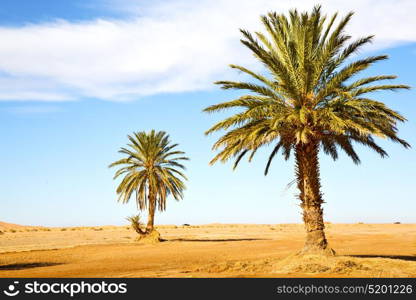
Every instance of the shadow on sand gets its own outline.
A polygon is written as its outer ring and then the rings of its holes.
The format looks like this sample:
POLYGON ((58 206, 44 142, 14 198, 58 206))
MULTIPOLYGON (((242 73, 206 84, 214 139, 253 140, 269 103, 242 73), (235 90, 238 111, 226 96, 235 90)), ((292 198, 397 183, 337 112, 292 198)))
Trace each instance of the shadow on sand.
POLYGON ((183 241, 181 242, 228 242, 247 241, 254 241, 263 240, 267 240, 269 239, 253 238, 241 238, 217 239, 198 239, 182 238, 179 238, 175 239, 161 239, 162 242, 183 241))
POLYGON ((19 263, 3 265, 0 265, 0 271, 5 270, 20 270, 32 268, 42 267, 53 266, 63 264, 61 263, 55 263, 43 262, 40 262, 36 263, 19 263))
POLYGON ((384 258, 401 260, 412 261, 416 261, 416 254, 415 256, 411 256, 393 255, 348 255, 352 257, 363 258, 384 258))

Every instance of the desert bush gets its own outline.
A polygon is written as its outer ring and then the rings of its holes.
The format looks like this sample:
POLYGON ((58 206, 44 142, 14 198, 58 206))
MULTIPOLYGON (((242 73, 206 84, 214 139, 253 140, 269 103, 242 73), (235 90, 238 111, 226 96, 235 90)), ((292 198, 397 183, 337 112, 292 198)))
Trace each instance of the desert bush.
POLYGON ((67 231, 67 228, 61 228, 61 231, 67 231))
POLYGON ((16 230, 12 229, 10 229, 9 232, 13 233, 18 232, 16 230))
POLYGON ((130 217, 125 218, 130 222, 131 226, 137 233, 141 235, 145 234, 146 230, 141 227, 143 227, 143 223, 140 220, 140 215, 138 214, 139 215, 134 215, 130 217))

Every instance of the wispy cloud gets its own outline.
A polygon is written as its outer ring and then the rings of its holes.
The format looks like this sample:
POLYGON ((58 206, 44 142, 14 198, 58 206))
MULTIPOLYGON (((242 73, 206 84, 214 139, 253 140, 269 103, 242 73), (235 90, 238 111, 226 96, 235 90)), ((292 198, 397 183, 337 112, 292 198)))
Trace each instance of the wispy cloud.
MULTIPOLYGON (((314 4, 308 0, 290 1, 260 0, 256 1, 246 0, 191 1, 177 0, 147 4, 143 1, 121 0, 106 0, 107 9, 126 10, 125 20, 93 20, 81 23, 72 23, 62 20, 44 24, 34 24, 16 28, 4 27, 0 29, 0 100, 64 101, 88 97, 119 101, 135 99, 139 97, 152 94, 204 90, 212 88, 212 81, 233 76, 226 64, 237 63, 253 66, 254 62, 249 52, 240 45, 238 28, 259 29, 258 16, 272 10, 283 12, 295 7, 301 10, 310 9, 314 4)), ((354 36, 376 34, 376 41, 372 48, 381 48, 416 41, 416 18, 412 15, 416 9, 416 2, 412 0, 391 1, 387 0, 322 1, 324 10, 329 13, 336 11, 343 13, 352 10, 357 12, 348 31, 354 36)))

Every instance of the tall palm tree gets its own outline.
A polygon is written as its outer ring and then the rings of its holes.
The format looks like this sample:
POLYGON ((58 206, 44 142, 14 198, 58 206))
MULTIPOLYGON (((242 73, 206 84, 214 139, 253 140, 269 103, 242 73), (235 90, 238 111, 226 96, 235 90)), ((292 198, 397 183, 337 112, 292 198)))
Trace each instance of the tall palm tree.
POLYGON ((122 175, 124 176, 116 190, 122 203, 127 203, 134 193, 138 208, 142 211, 148 207, 148 221, 144 235, 152 232, 154 228, 154 217, 156 205, 160 212, 166 210, 166 199, 170 194, 177 200, 182 199, 185 186, 183 180, 187 180, 186 176, 180 171, 186 169, 180 162, 188 159, 183 152, 175 149, 179 144, 171 144, 169 137, 164 131, 158 131, 152 130, 148 133, 144 132, 138 132, 128 136, 129 141, 128 148, 122 147, 119 153, 127 156, 113 163, 109 167, 121 166, 116 172, 114 178, 115 179, 122 175))
POLYGON ((247 82, 221 81, 215 82, 225 89, 246 90, 250 92, 234 100, 207 107, 204 112, 216 112, 228 109, 241 109, 237 113, 216 124, 205 133, 209 134, 221 130, 227 131, 212 147, 221 151, 212 159, 211 164, 219 161, 223 162, 235 157, 234 169, 246 154, 250 154, 249 162, 261 146, 272 145, 273 149, 266 164, 265 175, 267 175, 273 158, 281 150, 286 161, 294 153, 297 185, 307 235, 305 245, 301 252, 335 253, 328 245, 324 231, 324 227, 318 154, 321 150, 336 160, 341 149, 357 164, 361 161, 353 147, 353 142, 369 147, 383 157, 388 155, 375 141, 373 137, 387 138, 407 148, 409 144, 397 136, 396 122, 405 122, 404 117, 368 95, 374 91, 386 90, 409 89, 406 85, 383 83, 378 82, 397 78, 392 75, 383 75, 352 79, 374 63, 387 59, 387 55, 373 56, 352 61, 350 56, 364 45, 372 41, 373 36, 369 36, 347 43, 350 37, 343 32, 354 13, 349 13, 337 23, 337 13, 327 19, 321 12, 320 6, 316 6, 310 13, 300 13, 296 10, 291 10, 288 16, 272 12, 260 17, 267 34, 257 32, 253 35, 245 30, 240 30, 244 37, 241 41, 267 69, 262 75, 237 65, 229 66, 251 76, 254 81, 247 82))

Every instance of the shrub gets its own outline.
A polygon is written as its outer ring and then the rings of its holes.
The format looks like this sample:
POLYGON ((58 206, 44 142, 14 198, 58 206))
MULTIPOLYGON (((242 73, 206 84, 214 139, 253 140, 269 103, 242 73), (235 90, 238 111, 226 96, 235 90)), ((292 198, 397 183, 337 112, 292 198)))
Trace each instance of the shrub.
POLYGON ((125 218, 130 222, 132 228, 139 234, 141 235, 145 234, 145 229, 142 229, 143 225, 140 221, 140 214, 129 217, 125 218))

